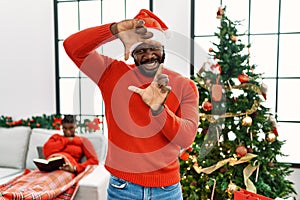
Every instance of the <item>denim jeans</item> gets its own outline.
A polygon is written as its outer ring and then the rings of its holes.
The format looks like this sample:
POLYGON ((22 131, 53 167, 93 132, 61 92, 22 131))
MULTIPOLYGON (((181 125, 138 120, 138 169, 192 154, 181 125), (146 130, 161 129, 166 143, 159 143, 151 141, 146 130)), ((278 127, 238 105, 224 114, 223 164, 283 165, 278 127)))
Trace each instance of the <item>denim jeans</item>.
POLYGON ((108 191, 108 195, 107 200, 183 200, 182 195, 181 186, 180 182, 170 186, 162 187, 144 187, 124 180, 111 175, 108 188, 107 191, 108 191))

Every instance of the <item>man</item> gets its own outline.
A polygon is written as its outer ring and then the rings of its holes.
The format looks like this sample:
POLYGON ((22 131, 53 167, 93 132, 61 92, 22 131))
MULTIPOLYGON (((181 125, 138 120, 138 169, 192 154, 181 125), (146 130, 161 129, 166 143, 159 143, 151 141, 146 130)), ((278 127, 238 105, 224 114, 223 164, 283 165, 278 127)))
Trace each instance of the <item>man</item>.
POLYGON ((163 67, 165 55, 164 48, 164 37, 168 27, 158 17, 148 10, 143 9, 133 18, 116 23, 112 23, 86 29, 72 35, 63 42, 66 52, 83 73, 95 82, 101 91, 105 104, 105 115, 107 119, 108 135, 108 150, 105 165, 106 169, 111 173, 110 183, 108 189, 108 199, 129 200, 150 199, 157 200, 172 199, 177 200, 182 199, 180 179, 178 155, 181 148, 186 148, 191 145, 196 135, 198 124, 198 91, 193 81, 177 73, 163 67), (132 56, 136 64, 130 64, 101 54, 96 51, 97 48, 118 38, 123 42, 125 53, 125 60, 132 56))

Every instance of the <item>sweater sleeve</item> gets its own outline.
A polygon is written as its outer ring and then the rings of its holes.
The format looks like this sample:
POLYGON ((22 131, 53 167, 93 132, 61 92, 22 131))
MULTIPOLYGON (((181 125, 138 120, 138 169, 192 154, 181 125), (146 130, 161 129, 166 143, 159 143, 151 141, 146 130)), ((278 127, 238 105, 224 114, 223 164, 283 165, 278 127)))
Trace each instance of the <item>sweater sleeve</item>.
POLYGON ((52 154, 55 153, 61 152, 66 146, 68 142, 68 138, 67 138, 63 136, 58 134, 55 134, 51 136, 48 141, 44 144, 43 148, 43 152, 46 158, 52 154))
POLYGON ((103 25, 89 28, 88 28, 73 34, 66 38, 63 43, 65 50, 67 54, 80 70, 83 72, 97 84, 100 80, 101 76, 110 64, 115 60, 109 57, 98 53, 96 50, 98 48, 106 43, 116 39, 116 37, 111 33, 110 28, 113 23, 103 25))
POLYGON ((83 137, 81 137, 83 151, 85 156, 86 156, 86 161, 82 163, 78 163, 76 167, 78 173, 82 172, 86 167, 86 166, 91 165, 97 165, 99 164, 99 160, 98 159, 97 154, 92 144, 87 138, 83 137))
POLYGON ((164 127, 162 128, 162 132, 170 142, 180 146, 182 148, 186 148, 190 146, 194 140, 197 132, 199 119, 199 110, 198 112, 199 104, 199 95, 198 90, 196 86, 193 82, 189 80, 189 84, 183 84, 186 86, 183 90, 183 97, 180 103, 180 109, 175 113, 170 110, 166 105, 164 109, 165 111, 154 117, 158 123, 165 121, 164 127))

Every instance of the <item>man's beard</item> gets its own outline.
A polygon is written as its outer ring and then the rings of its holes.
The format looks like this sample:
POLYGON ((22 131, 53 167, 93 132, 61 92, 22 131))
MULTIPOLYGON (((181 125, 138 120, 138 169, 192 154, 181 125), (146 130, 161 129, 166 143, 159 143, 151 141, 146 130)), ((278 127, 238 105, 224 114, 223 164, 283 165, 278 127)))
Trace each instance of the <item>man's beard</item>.
POLYGON ((135 64, 138 68, 142 74, 148 77, 154 77, 154 76, 156 73, 156 71, 152 73, 150 73, 146 71, 145 70, 142 65, 145 64, 153 62, 158 61, 159 64, 164 63, 165 58, 165 54, 163 51, 163 54, 161 58, 159 57, 154 58, 145 60, 140 63, 138 63, 136 59, 133 57, 134 58, 134 62, 135 64))
POLYGON ((151 58, 153 59, 148 59, 141 62, 142 63, 137 63, 135 60, 135 63, 140 72, 145 76, 150 77, 154 77, 158 68, 161 63, 160 58, 151 58), (156 64, 155 69, 151 70, 152 69, 146 69, 148 68, 143 65, 151 64, 149 63, 154 63, 156 64))

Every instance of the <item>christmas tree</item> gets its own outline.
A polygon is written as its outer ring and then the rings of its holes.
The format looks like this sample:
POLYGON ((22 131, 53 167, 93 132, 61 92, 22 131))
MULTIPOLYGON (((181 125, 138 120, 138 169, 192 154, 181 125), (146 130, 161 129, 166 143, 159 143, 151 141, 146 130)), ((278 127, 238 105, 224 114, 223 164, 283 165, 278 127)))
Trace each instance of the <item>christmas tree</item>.
POLYGON ((209 50, 210 60, 203 65, 193 79, 197 85, 200 94, 199 105, 200 120, 198 132, 194 142, 190 148, 184 150, 180 155, 183 195, 185 200, 234 199, 234 192, 243 189, 271 198, 279 197, 284 198, 296 193, 293 187, 293 183, 285 179, 292 171, 289 164, 278 162, 278 156, 287 156, 280 151, 284 142, 277 139, 276 117, 265 104, 267 96, 267 87, 263 82, 262 74, 255 74, 256 65, 251 65, 249 61, 249 52, 250 44, 244 45, 240 38, 243 34, 238 34, 237 27, 242 21, 231 21, 225 14, 225 8, 218 8, 217 17, 220 21, 219 32, 214 34, 219 40, 209 50))

